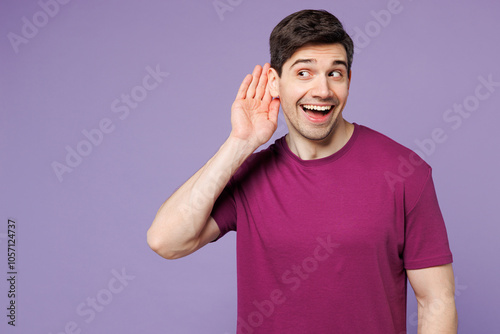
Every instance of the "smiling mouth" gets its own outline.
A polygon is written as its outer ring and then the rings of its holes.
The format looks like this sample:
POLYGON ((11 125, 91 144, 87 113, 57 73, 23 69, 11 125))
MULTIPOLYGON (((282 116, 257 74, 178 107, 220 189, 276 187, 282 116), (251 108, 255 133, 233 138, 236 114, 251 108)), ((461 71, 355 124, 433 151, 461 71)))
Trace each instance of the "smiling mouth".
POLYGON ((333 110, 335 106, 331 105, 317 105, 307 104, 303 104, 301 105, 300 105, 302 109, 310 118, 319 120, 322 119, 333 110))

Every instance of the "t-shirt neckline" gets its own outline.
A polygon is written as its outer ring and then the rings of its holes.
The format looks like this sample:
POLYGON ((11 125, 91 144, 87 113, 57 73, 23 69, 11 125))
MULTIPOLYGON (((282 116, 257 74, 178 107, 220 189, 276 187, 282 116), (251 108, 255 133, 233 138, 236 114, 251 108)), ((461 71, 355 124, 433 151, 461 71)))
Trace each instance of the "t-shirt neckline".
POLYGON ((291 151, 286 141, 285 137, 286 135, 278 139, 277 143, 281 151, 284 152, 284 156, 303 166, 309 166, 311 167, 324 165, 335 161, 342 157, 346 153, 351 149, 358 136, 360 131, 360 127, 357 123, 353 122, 354 128, 353 132, 345 145, 340 149, 336 152, 329 156, 321 158, 309 160, 304 160, 300 158, 291 151))

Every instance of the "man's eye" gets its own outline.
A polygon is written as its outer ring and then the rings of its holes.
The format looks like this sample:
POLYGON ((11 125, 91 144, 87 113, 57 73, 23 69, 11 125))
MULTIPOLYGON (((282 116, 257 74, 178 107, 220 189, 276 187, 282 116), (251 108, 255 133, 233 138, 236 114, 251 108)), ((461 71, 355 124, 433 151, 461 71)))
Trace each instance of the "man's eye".
POLYGON ((336 77, 341 77, 342 75, 343 74, 339 71, 333 71, 332 73, 331 71, 331 76, 336 77))
POLYGON ((307 71, 299 71, 298 74, 299 77, 303 77, 305 78, 310 77, 310 73, 307 71))

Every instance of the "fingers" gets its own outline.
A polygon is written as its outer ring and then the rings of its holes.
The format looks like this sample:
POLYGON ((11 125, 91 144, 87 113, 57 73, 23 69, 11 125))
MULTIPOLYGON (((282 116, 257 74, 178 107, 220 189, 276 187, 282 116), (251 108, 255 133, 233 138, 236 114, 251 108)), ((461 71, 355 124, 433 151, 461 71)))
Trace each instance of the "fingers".
POLYGON ((252 81, 247 91, 247 97, 250 98, 254 98, 255 96, 256 88, 259 81, 260 76, 262 72, 262 68, 260 65, 256 65, 253 71, 252 76, 252 81))
POLYGON ((252 75, 248 74, 247 75, 242 82, 240 86, 237 94, 236 99, 245 99, 246 97, 248 88, 252 80, 252 75))
POLYGON ((280 99, 278 98, 276 98, 272 100, 269 107, 268 119, 272 121, 273 123, 277 124, 278 119, 278 115, 280 106, 280 99))
POLYGON ((262 97, 262 101, 265 105, 269 105, 270 104, 272 100, 272 96, 270 90, 270 86, 266 84, 266 85, 264 89, 264 96, 262 97))
POLYGON ((238 91, 236 98, 238 99, 253 98, 261 100, 262 99, 267 99, 269 103, 271 100, 269 93, 267 83, 268 80, 267 73, 270 66, 267 62, 262 69, 261 65, 256 65, 251 75, 249 74, 245 77, 238 91))
POLYGON ((267 90, 268 75, 268 71, 270 67, 269 63, 266 63, 263 68, 260 76, 256 91, 255 98, 261 100, 264 96, 267 90))

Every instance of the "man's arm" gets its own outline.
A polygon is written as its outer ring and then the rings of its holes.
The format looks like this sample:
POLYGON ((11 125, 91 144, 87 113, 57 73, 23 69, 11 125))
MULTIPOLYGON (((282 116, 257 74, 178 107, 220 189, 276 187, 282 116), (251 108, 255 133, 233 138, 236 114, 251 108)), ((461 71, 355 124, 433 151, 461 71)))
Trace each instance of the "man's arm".
POLYGON ((418 334, 425 334, 436 333, 443 334, 457 334, 458 320, 454 296, 455 290, 453 270, 451 264, 444 265, 414 270, 407 270, 407 276, 416 296, 418 304, 418 334))
POLYGON ((263 68, 257 64, 252 74, 247 75, 241 85, 231 109, 231 118, 232 130, 228 138, 213 157, 162 204, 147 234, 147 240, 150 247, 161 256, 169 259, 173 259, 185 256, 197 250, 216 238, 220 231, 215 221, 210 215, 216 200, 232 176, 245 160, 260 146, 269 140, 277 127, 277 119, 279 108, 279 100, 271 97, 267 83, 267 74, 270 64, 265 64, 263 68))

